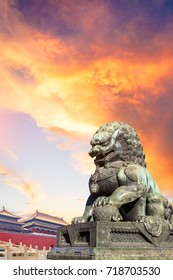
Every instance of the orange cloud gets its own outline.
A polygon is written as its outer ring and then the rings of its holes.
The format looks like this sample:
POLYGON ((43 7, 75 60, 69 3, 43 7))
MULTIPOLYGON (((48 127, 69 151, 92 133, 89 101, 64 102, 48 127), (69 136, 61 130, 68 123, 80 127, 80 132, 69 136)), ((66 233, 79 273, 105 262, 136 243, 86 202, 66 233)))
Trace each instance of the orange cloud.
POLYGON ((22 177, 14 172, 3 166, 0 166, 0 180, 3 184, 12 188, 14 188, 25 194, 34 202, 38 202, 42 200, 45 196, 44 192, 41 191, 41 187, 39 183, 35 182, 29 182, 28 180, 24 180, 22 177))
MULTIPOLYGON (((148 155, 148 160, 151 167, 159 182, 167 187, 172 185, 172 139, 171 129, 173 118, 172 113, 172 77, 173 55, 172 22, 166 25, 164 30, 151 30, 152 22, 149 17, 145 16, 146 9, 141 13, 128 18, 128 10, 119 10, 117 5, 115 14, 112 15, 105 1, 91 1, 86 1, 74 7, 74 1, 52 1, 43 8, 51 12, 52 25, 46 26, 46 19, 38 24, 40 14, 44 14, 44 10, 40 9, 39 1, 22 13, 13 5, 9 6, 7 1, 0 1, 1 20, 0 35, 0 45, 1 51, 0 66, 1 85, 0 108, 22 112, 30 115, 39 127, 49 129, 59 135, 63 135, 67 138, 75 138, 82 142, 81 135, 92 135, 100 124, 113 120, 120 120, 129 123, 139 131, 148 155), (164 173, 168 178, 163 182, 164 173), (127 19, 124 18, 124 13, 127 14, 127 19), (122 21, 122 11, 124 20, 122 21)), ((81 172, 87 173, 90 168, 89 157, 76 150, 71 154, 81 172), (81 161, 86 163, 81 167, 81 161)), ((61 149, 73 149, 69 141, 57 145, 61 149)))
POLYGON ((2 166, 0 166, 0 175, 2 176, 6 176, 7 174, 7 176, 11 174, 11 171, 10 171, 6 168, 2 166))
MULTIPOLYGON (((15 8, 6 7, 7 15, 12 15, 12 19, 6 24, 9 28, 9 32, 13 32, 13 36, 8 36, 1 32, 1 48, 2 66, 0 71, 2 79, 2 89, 6 94, 1 95, 1 107, 24 112, 30 114, 39 126, 48 128, 52 127, 65 130, 74 133, 79 132, 83 133, 92 132, 98 124, 105 122, 109 116, 109 107, 106 107, 110 102, 118 104, 122 102, 122 98, 127 102, 137 104, 143 101, 143 94, 140 93, 140 89, 149 90, 153 93, 161 92, 163 85, 159 82, 161 78, 171 76, 172 60, 169 55, 165 56, 158 54, 154 61, 152 61, 142 53, 139 55, 131 57, 130 52, 125 54, 120 44, 113 52, 111 46, 106 45, 97 50, 97 56, 93 56, 88 59, 82 51, 78 52, 84 42, 77 41, 77 43, 68 43, 57 37, 42 33, 25 23, 20 13, 15 8), (107 54, 103 59, 101 54, 107 50, 107 54), (118 94, 123 91, 124 97, 119 98, 118 94), (82 63, 79 57, 81 54, 83 55, 82 63), (128 92, 133 92, 133 98, 128 92), (15 28, 12 29, 12 23, 15 28)), ((102 16, 103 17, 107 27, 110 23, 108 13, 105 9, 103 4, 97 10, 93 9, 93 5, 87 4, 89 11, 90 19, 89 24, 76 9, 75 27, 80 23, 83 32, 88 32, 93 27, 92 23, 102 16)), ((62 9, 62 16, 69 27, 71 23, 71 13, 68 6, 64 4, 59 8, 62 9)), ((79 10, 84 12, 84 7, 79 5, 79 10)), ((158 37, 152 45, 158 45, 158 37)), ((101 36, 105 34, 97 32, 101 36)), ((7 18, 4 19, 4 26, 7 18)), ((94 28, 94 33, 98 30, 94 28)), ((121 44, 123 43, 119 38, 121 44)))

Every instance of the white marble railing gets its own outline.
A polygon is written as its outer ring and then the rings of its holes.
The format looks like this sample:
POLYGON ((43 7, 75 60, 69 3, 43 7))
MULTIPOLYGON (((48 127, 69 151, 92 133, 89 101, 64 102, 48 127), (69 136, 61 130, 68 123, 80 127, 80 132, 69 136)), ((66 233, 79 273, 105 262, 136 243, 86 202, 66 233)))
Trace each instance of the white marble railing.
POLYGON ((8 241, 10 242, 6 242, 0 241, 0 249, 1 247, 2 251, 0 251, 0 260, 45 260, 47 256, 47 252, 46 247, 43 247, 43 250, 38 250, 38 246, 35 246, 35 248, 32 248, 31 244, 30 247, 26 247, 26 245, 22 245, 22 243, 19 245, 12 244, 11 240, 8 241))

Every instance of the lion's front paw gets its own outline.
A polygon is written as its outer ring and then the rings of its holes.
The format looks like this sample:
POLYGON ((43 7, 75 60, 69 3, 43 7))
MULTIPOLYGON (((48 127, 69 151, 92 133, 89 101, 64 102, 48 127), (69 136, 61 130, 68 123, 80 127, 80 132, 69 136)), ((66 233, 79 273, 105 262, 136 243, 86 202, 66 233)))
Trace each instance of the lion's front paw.
POLYGON ((108 205, 113 205, 111 206, 115 205, 115 204, 111 196, 109 197, 105 197, 102 202, 102 204, 103 206, 108 205))
POLYGON ((111 196, 110 197, 100 196, 102 197, 98 197, 94 203, 93 206, 96 207, 108 205, 115 205, 116 204, 113 200, 111 196))
POLYGON ((71 221, 72 224, 83 223, 88 222, 89 217, 85 215, 82 216, 73 218, 72 223, 71 221))
POLYGON ((111 220, 116 222, 117 221, 122 221, 123 219, 122 215, 119 213, 118 208, 117 211, 113 213, 112 218, 111 216, 111 220))
POLYGON ((98 207, 102 205, 103 205, 104 199, 107 197, 102 196, 100 197, 98 197, 95 201, 93 205, 94 207, 98 207))

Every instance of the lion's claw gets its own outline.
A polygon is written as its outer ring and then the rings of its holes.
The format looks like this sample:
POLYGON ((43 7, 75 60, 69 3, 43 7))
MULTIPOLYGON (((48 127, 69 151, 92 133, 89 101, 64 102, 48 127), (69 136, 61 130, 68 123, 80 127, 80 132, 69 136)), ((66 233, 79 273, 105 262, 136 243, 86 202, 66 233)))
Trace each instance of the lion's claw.
POLYGON ((94 203, 93 205, 94 207, 98 207, 102 205, 103 205, 103 200, 104 202, 105 197, 98 197, 94 203))
POLYGON ((72 224, 83 223, 87 222, 89 217, 84 215, 84 216, 77 217, 73 218, 72 223, 71 221, 72 224))
POLYGON ((114 205, 113 201, 112 201, 111 197, 100 197, 98 198, 97 198, 93 205, 95 207, 104 206, 108 204, 109 205, 114 205))

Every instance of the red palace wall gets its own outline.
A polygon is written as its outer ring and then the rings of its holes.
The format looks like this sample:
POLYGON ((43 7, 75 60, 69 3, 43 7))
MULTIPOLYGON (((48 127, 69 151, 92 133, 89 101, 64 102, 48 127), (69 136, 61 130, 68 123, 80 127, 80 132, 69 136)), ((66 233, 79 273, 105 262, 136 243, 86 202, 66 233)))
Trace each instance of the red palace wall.
POLYGON ((21 241, 22 243, 22 245, 26 245, 28 248, 31 244, 34 249, 36 245, 39 248, 37 249, 42 250, 44 246, 45 246, 48 251, 51 245, 56 246, 56 236, 54 237, 45 236, 41 235, 36 235, 20 233, 14 233, 4 232, 0 232, 0 240, 2 241, 9 242, 9 239, 11 239, 11 243, 19 245, 21 241))

